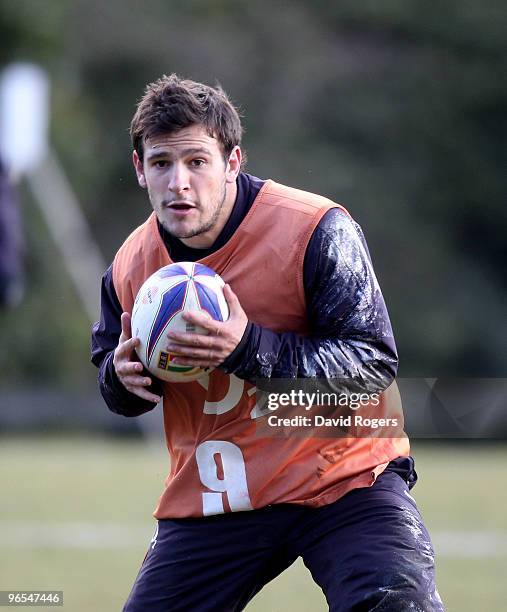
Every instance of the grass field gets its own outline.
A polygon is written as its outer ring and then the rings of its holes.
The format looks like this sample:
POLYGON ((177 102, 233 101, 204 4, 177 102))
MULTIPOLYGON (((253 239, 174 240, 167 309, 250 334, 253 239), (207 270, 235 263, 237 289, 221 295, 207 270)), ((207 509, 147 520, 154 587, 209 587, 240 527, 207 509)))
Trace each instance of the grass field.
MULTIPOLYGON (((4 438, 0 439, 0 479, 2 491, 0 513, 0 590, 15 589, 64 590, 65 610, 73 612, 105 612, 121 610, 151 537, 154 525, 151 514, 167 471, 167 458, 162 449, 139 442, 84 438, 4 438)), ((499 611, 505 609, 507 594, 507 445, 432 445, 415 443, 412 447, 421 480, 413 491, 433 539, 437 553, 437 574, 440 591, 447 610, 453 612, 499 611)), ((298 562, 259 594, 248 607, 248 612, 317 612, 327 609, 322 593, 312 582, 306 569, 298 562)))

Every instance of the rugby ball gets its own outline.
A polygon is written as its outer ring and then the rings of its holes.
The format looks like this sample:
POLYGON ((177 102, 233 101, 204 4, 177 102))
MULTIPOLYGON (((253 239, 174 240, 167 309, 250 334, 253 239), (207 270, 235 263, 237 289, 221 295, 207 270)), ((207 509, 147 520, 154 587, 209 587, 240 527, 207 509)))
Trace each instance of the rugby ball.
POLYGON ((197 379, 213 369, 181 365, 173 362, 175 355, 167 350, 168 339, 167 334, 168 330, 206 334, 207 330, 184 320, 182 315, 187 311, 199 311, 218 321, 226 321, 229 316, 229 309, 223 293, 224 280, 211 269, 202 264, 191 262, 179 262, 161 268, 146 280, 140 289, 135 300, 132 313, 132 336, 140 338, 140 343, 136 350, 140 360, 150 373, 160 379, 171 382, 189 382, 197 379))

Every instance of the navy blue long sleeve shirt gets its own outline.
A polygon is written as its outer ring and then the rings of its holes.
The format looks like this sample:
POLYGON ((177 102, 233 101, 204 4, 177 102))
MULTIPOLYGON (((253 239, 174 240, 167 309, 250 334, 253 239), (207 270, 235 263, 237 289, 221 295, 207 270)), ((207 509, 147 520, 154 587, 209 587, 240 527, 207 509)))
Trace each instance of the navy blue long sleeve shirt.
MULTIPOLYGON (((345 379, 358 389, 371 393, 381 391, 389 386, 396 374, 398 360, 392 330, 385 303, 373 270, 369 254, 361 228, 339 208, 328 210, 310 238, 304 261, 304 279, 309 335, 304 336, 291 332, 278 333, 249 321, 239 346, 219 367, 243 379, 253 381, 257 378, 330 378, 345 379)), ((103 276, 101 294, 101 318, 92 329, 92 362, 99 367, 99 387, 106 402, 111 411, 128 416, 136 416, 152 409, 155 405, 128 392, 116 376, 112 359, 121 331, 120 319, 122 311, 113 283, 111 265, 103 276)), ((249 210, 264 181, 242 172, 237 179, 238 195, 230 217, 214 244, 209 249, 192 249, 170 235, 159 224, 159 230, 172 261, 195 261, 205 257, 226 244, 249 210)), ((154 379, 152 391, 160 394, 160 382, 154 379)))

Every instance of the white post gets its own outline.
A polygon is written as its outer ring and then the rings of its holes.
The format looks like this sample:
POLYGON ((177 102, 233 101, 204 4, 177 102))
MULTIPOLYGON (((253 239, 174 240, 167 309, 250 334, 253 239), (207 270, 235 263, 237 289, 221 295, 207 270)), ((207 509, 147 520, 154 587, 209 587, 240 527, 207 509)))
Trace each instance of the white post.
POLYGON ((61 253, 67 270, 73 282, 78 295, 91 322, 97 320, 100 309, 99 298, 100 278, 107 267, 99 248, 93 238, 88 224, 70 184, 56 157, 50 152, 42 162, 26 177, 33 195, 41 210, 54 241, 61 253))

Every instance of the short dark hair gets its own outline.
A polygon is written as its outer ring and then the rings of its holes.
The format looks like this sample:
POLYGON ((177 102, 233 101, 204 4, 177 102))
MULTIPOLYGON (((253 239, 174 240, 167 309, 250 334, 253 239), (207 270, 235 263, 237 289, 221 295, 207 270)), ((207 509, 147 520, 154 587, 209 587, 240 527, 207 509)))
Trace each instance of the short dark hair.
POLYGON ((225 158, 227 158, 235 146, 240 145, 243 131, 237 109, 233 105, 224 91, 218 84, 215 88, 190 80, 183 80, 175 74, 163 76, 146 87, 145 93, 138 105, 130 126, 130 133, 133 146, 142 161, 143 157, 143 143, 145 139, 167 133, 171 133, 195 124, 202 124, 206 129, 208 134, 218 140, 222 148, 225 158))

